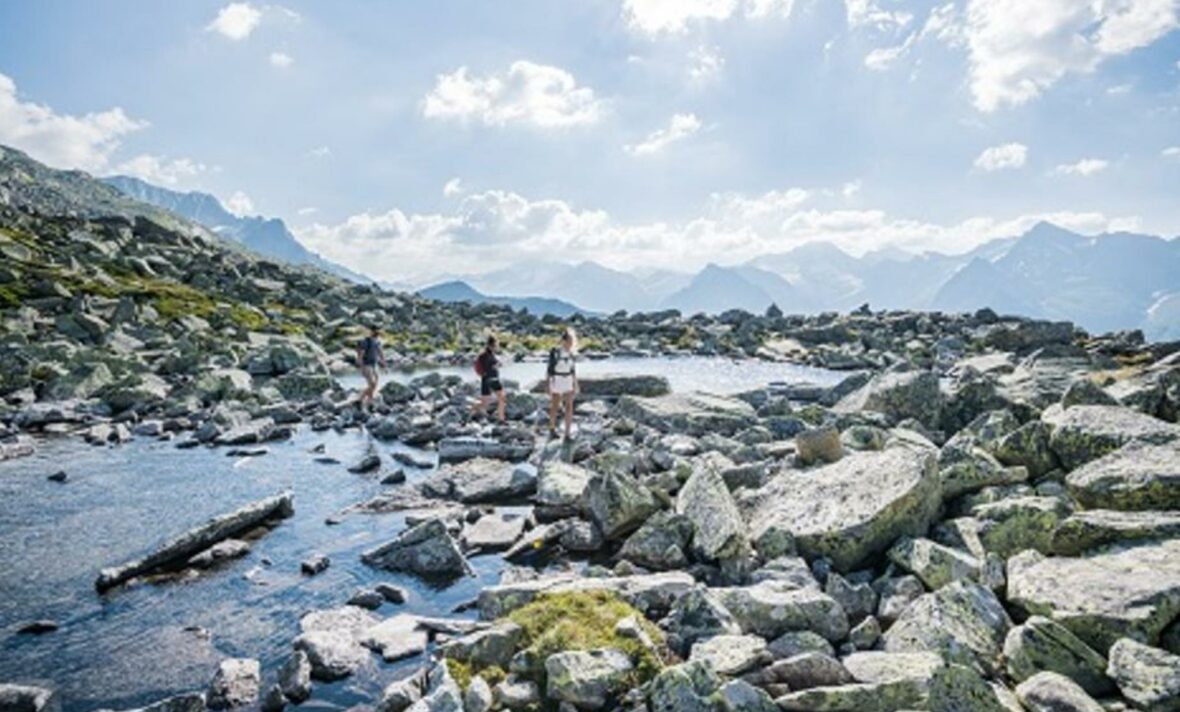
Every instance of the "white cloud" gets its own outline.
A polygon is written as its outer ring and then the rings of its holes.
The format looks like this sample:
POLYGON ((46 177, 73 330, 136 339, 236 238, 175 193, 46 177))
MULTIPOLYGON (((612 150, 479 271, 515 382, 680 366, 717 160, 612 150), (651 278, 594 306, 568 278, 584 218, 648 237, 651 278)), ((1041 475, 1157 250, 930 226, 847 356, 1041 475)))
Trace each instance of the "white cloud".
POLYGON ((673 115, 668 126, 657 130, 649 134, 644 141, 634 145, 625 146, 625 150, 633 155, 639 156, 655 154, 661 151, 669 145, 687 138, 698 132, 701 127, 701 121, 693 114, 678 114, 673 115))
POLYGON ((852 28, 870 26, 884 30, 890 30, 904 27, 912 21, 913 17, 911 13, 899 10, 889 11, 882 9, 875 0, 845 0, 846 16, 848 25, 852 28))
POLYGON ((911 250, 964 251, 992 238, 1019 234, 1044 219, 1070 229, 1088 233, 1138 228, 1137 217, 1110 217, 1098 212, 1033 213, 1012 218, 974 217, 951 224, 930 223, 894 216, 880 209, 851 210, 839 207, 838 191, 791 188, 752 196, 735 193, 714 194, 695 217, 679 223, 654 222, 622 223, 603 211, 579 209, 560 199, 533 200, 509 191, 494 190, 466 196, 451 214, 408 214, 397 208, 381 214, 362 213, 335 225, 314 224, 296 231, 302 243, 328 258, 380 278, 426 284, 446 274, 484 272, 532 259, 597 260, 622 269, 640 266, 693 270, 713 261, 732 265, 760 254, 786 250, 809 241, 825 240, 856 254, 892 245, 911 250), (834 208, 819 201, 837 201, 834 208))
POLYGON ((444 184, 442 192, 445 197, 450 197, 461 194, 465 191, 460 178, 456 177, 449 180, 444 184))
POLYGON ((723 21, 740 14, 751 19, 759 19, 775 17, 785 18, 791 15, 795 0, 626 0, 623 4, 623 15, 629 27, 634 31, 651 36, 685 33, 692 25, 712 21, 723 21))
POLYGON ((238 190, 222 203, 227 211, 240 217, 244 217, 254 214, 255 208, 252 199, 242 191, 238 190))
POLYGON ((329 158, 332 154, 331 150, 327 145, 322 145, 309 150, 306 154, 307 157, 312 158, 329 158))
POLYGON ((860 179, 844 183, 841 189, 841 195, 846 199, 851 199, 858 195, 862 188, 862 182, 860 179))
POLYGON ((1027 146, 1019 143, 1010 143, 988 148, 981 153, 974 162, 976 168, 990 172, 1023 167, 1026 163, 1028 150, 1027 146))
POLYGON ((1173 159, 1180 160, 1180 146, 1171 146, 1173 147, 1168 147, 1162 150, 1161 156, 1167 159, 1173 159))
POLYGON ((310 216, 318 212, 318 208, 309 206, 297 209, 297 214, 302 217, 310 216))
POLYGON ((1058 175, 1069 175, 1087 177, 1094 175, 1105 170, 1109 165, 1108 160, 1093 158, 1085 158, 1071 164, 1063 164, 1059 165, 1054 169, 1054 173, 1058 175))
POLYGON ((864 59, 865 67, 875 71, 886 71, 896 62, 910 52, 917 43, 929 37, 951 46, 958 46, 962 41, 960 24, 957 19, 955 6, 952 2, 932 8, 922 28, 909 33, 901 44, 872 50, 864 59))
POLYGON ((259 25, 262 19, 262 12, 250 3, 240 2, 235 2, 222 7, 213 21, 205 29, 218 33, 231 40, 238 41, 246 39, 259 25))
POLYGON ((1094 0, 1090 2, 1075 0, 969 0, 965 34, 969 46, 970 74, 969 81, 976 108, 986 112, 1027 103, 1068 74, 1091 72, 1108 58, 1150 45, 1178 25, 1176 0, 1094 0))
POLYGON ((294 62, 294 58, 284 52, 274 51, 269 56, 269 63, 276 68, 285 69, 290 67, 294 62))
POLYGON ((0 142, 25 151, 35 158, 55 167, 98 171, 106 168, 112 153, 119 147, 121 137, 147 127, 148 122, 131 119, 120 107, 78 116, 58 113, 48 106, 21 101, 14 81, 0 72, 0 142))
POLYGON ((718 76, 724 68, 725 60, 721 54, 719 46, 710 47, 703 45, 690 53, 689 58, 690 62, 688 72, 690 79, 696 82, 706 82, 718 76))
POLYGON ((469 75, 467 67, 462 67, 449 74, 439 75, 435 86, 422 102, 422 113, 426 118, 466 121, 477 120, 489 126, 503 126, 511 124, 524 124, 542 128, 560 128, 596 123, 605 110, 591 88, 578 86, 572 74, 560 68, 520 60, 513 63, 506 73, 477 77, 469 75))
POLYGON ((140 154, 114 167, 113 173, 135 176, 155 185, 175 187, 206 171, 207 167, 188 158, 170 159, 149 154, 140 154))

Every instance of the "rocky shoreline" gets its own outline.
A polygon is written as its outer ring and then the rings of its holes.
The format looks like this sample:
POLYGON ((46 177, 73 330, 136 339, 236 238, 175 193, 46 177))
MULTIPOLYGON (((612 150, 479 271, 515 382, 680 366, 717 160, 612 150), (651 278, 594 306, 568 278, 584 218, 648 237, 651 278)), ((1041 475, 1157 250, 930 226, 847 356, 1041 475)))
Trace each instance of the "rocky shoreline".
MULTIPOLYGON (((145 707, 160 712, 256 707, 272 712, 316 697, 316 688, 382 662, 416 659, 421 667, 367 704, 379 712, 438 710, 863 711, 1176 710, 1180 701, 1180 344, 1147 344, 1136 331, 1092 337, 1070 324, 1003 317, 985 310, 969 315, 874 311, 806 316, 637 314, 576 321, 592 348, 603 351, 718 354, 814 364, 849 371, 836 385, 788 384, 733 395, 674 393, 657 376, 588 379, 576 438, 567 444, 541 436, 544 398, 512 383, 506 426, 470 420, 474 384, 435 373, 384 386, 375 412, 360 412, 335 377, 347 364, 358 324, 385 323, 401 360, 459 361, 493 327, 521 359, 542 351, 560 324, 500 308, 441 305, 278 265, 233 251, 192 226, 141 213, 112 196, 98 214, 61 202, 73 178, 23 166, 30 182, 0 171, 0 283, 4 312, 0 385, 3 458, 27 455, 42 436, 67 435, 114 447, 133 438, 173 440, 177 448, 236 448, 238 456, 266 456, 265 443, 290 437, 297 428, 354 430, 435 452, 442 466, 410 481, 376 452, 340 467, 384 477, 385 490, 339 515, 406 511, 406 529, 362 556, 373 569, 442 582, 466 575, 471 555, 497 550, 514 565, 452 618, 377 612, 405 597, 392 585, 341 594, 338 607, 305 614, 285 665, 267 670, 250 657, 223 660, 208 687, 145 707)), ((290 500, 218 520, 199 536, 181 536, 159 556, 110 572, 106 584, 145 574, 159 564, 193 566, 240 551, 233 537, 271 511, 289 513, 290 500)), ((59 704, 51 689, 0 683, 0 712, 38 712, 59 704)), ((280 562, 314 576, 330 561, 280 562)))

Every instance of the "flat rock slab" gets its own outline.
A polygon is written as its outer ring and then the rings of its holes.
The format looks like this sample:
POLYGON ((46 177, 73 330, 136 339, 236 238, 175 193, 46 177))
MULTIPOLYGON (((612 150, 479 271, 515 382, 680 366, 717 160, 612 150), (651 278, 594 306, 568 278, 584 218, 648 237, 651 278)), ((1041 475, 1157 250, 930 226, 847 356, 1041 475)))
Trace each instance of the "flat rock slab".
POLYGON ((772 528, 790 532, 800 553, 808 558, 827 557, 841 571, 853 570, 871 556, 885 550, 900 536, 923 536, 939 510, 941 500, 936 451, 899 445, 877 452, 853 452, 836 463, 805 471, 785 471, 748 499, 756 503, 748 515, 752 538, 757 541, 772 528))
POLYGON ((526 518, 520 513, 500 513, 484 514, 475 522, 465 526, 461 538, 467 548, 489 551, 507 549, 519 539, 525 530, 526 518))
POLYGON ((840 641, 848 634, 849 626, 847 614, 837 601, 826 594, 811 588, 798 589, 788 582, 768 581, 750 586, 711 589, 711 591, 732 615, 744 632, 771 639, 793 631, 811 631, 832 642, 840 641))
POLYGON ((1058 525, 1052 536, 1052 551, 1059 556, 1076 556, 1090 550, 1115 544, 1123 544, 1152 539, 1180 538, 1180 511, 1122 511, 1102 509, 1093 509, 1074 513, 1058 525))
POLYGON ((294 513, 292 493, 283 494, 260 500, 233 512, 216 517, 157 547, 154 552, 142 558, 115 567, 103 568, 94 584, 101 593, 130 579, 188 559, 220 542, 246 532, 269 520, 290 517, 294 513))
POLYGON ((1070 473, 1066 481, 1071 495, 1086 507, 1136 511, 1180 509, 1180 442, 1157 445, 1144 442, 1131 442, 1104 456, 1088 463, 1070 473))
POLYGON ((757 420, 753 407, 740 399, 703 393, 666 395, 656 398, 643 398, 628 396, 619 399, 615 407, 615 415, 628 418, 663 432, 681 432, 696 436, 712 432, 723 435, 732 435, 753 425, 757 420))
POLYGON ((444 465, 441 469, 420 484, 422 492, 429 496, 456 500, 463 503, 483 503, 519 500, 530 496, 536 491, 538 477, 536 467, 528 463, 512 464, 495 459, 479 457, 459 463, 444 465))
POLYGON ((1180 438, 1180 425, 1170 423, 1125 407, 1105 405, 1076 405, 1065 409, 1055 408, 1046 410, 1041 419, 1054 427, 1049 445, 1067 471, 1075 469, 1132 441, 1160 444, 1173 442, 1180 438))
POLYGON ((482 619, 491 620, 502 617, 534 600, 539 594, 585 591, 607 591, 615 593, 623 600, 645 613, 649 610, 666 611, 676 600, 694 587, 695 581, 691 575, 685 572, 667 572, 655 574, 617 577, 586 578, 569 575, 554 576, 508 584, 485 587, 479 594, 478 605, 482 619))
POLYGON ((1009 559, 1007 597, 1009 602, 1034 615, 1042 615, 1060 623, 1102 654, 1120 637, 1132 637, 1150 642, 1158 640, 1161 631, 1180 614, 1180 539, 1171 539, 1134 546, 1119 547, 1084 557, 1045 557, 1033 552, 1025 552, 1009 559))
POLYGON ((531 440, 501 440, 489 438, 464 436, 462 437, 444 438, 438 442, 438 454, 440 463, 457 462, 477 458, 485 458, 510 461, 522 461, 533 452, 534 444, 531 440))

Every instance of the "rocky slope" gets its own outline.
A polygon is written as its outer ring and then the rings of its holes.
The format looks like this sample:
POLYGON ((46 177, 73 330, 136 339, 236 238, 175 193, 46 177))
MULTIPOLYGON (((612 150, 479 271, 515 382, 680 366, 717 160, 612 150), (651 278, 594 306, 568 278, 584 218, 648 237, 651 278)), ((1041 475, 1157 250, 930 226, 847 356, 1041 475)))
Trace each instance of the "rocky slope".
MULTIPOLYGON (((285 665, 266 670, 250 657, 223 660, 207 689, 168 699, 155 709, 281 708, 316 698, 318 685, 368 673, 382 661, 418 660, 416 670, 367 703, 381 711, 466 710, 834 711, 1171 710, 1180 697, 1180 344, 1146 344, 1137 332, 1091 337, 1070 324, 974 315, 868 312, 800 317, 736 312, 694 321, 669 313, 582 320, 581 329, 603 349, 710 350, 803 360, 851 369, 837 386, 775 385, 735 396, 671 393, 658 377, 586 382, 577 438, 565 443, 539 435, 545 397, 512 388, 506 426, 470 421, 471 382, 435 374, 385 386, 374 412, 359 412, 331 375, 346 359, 358 322, 382 321, 399 353, 447 358, 495 325, 522 355, 544 345, 556 323, 491 307, 448 307, 266 262, 180 221, 170 227, 122 202, 114 214, 46 215, 45 207, 87 204, 50 185, 30 185, 11 172, 0 174, 4 368, 6 455, 55 432, 111 444, 133 437, 171 440, 179 447, 252 448, 298 427, 364 429, 375 438, 436 450, 444 465, 414 482, 402 482, 377 453, 350 469, 384 476, 385 490, 340 516, 415 509, 405 529, 362 556, 370 567, 445 585, 468 572, 468 557, 495 550, 513 564, 471 604, 476 620, 381 612, 405 599, 393 585, 340 593, 338 607, 304 615, 285 665)), ((180 551, 191 566, 233 554, 239 523, 291 503, 256 503, 173 540, 168 550, 113 570, 133 577, 180 551)), ((40 711, 54 704, 51 688, 0 683, 0 708, 40 711)), ((327 561, 301 563, 313 576, 327 561)))

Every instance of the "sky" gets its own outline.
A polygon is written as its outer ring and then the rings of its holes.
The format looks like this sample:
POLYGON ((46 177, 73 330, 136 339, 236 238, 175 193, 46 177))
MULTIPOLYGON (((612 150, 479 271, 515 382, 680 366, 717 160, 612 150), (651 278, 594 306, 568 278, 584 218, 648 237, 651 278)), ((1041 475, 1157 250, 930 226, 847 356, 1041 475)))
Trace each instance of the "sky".
POLYGON ((236 213, 282 217, 309 249, 378 278, 423 284, 442 275, 471 274, 535 260, 596 261, 616 268, 696 269, 709 262, 731 264, 821 239, 855 254, 886 248, 959 252, 1047 219, 1084 233, 1131 230, 1174 237, 1180 224, 1180 0, 515 0, 511 3, 437 0, 428 3, 91 0, 13 0, 0 3, 0 140, 52 165, 102 175, 128 173, 170 189, 210 191, 236 213))

